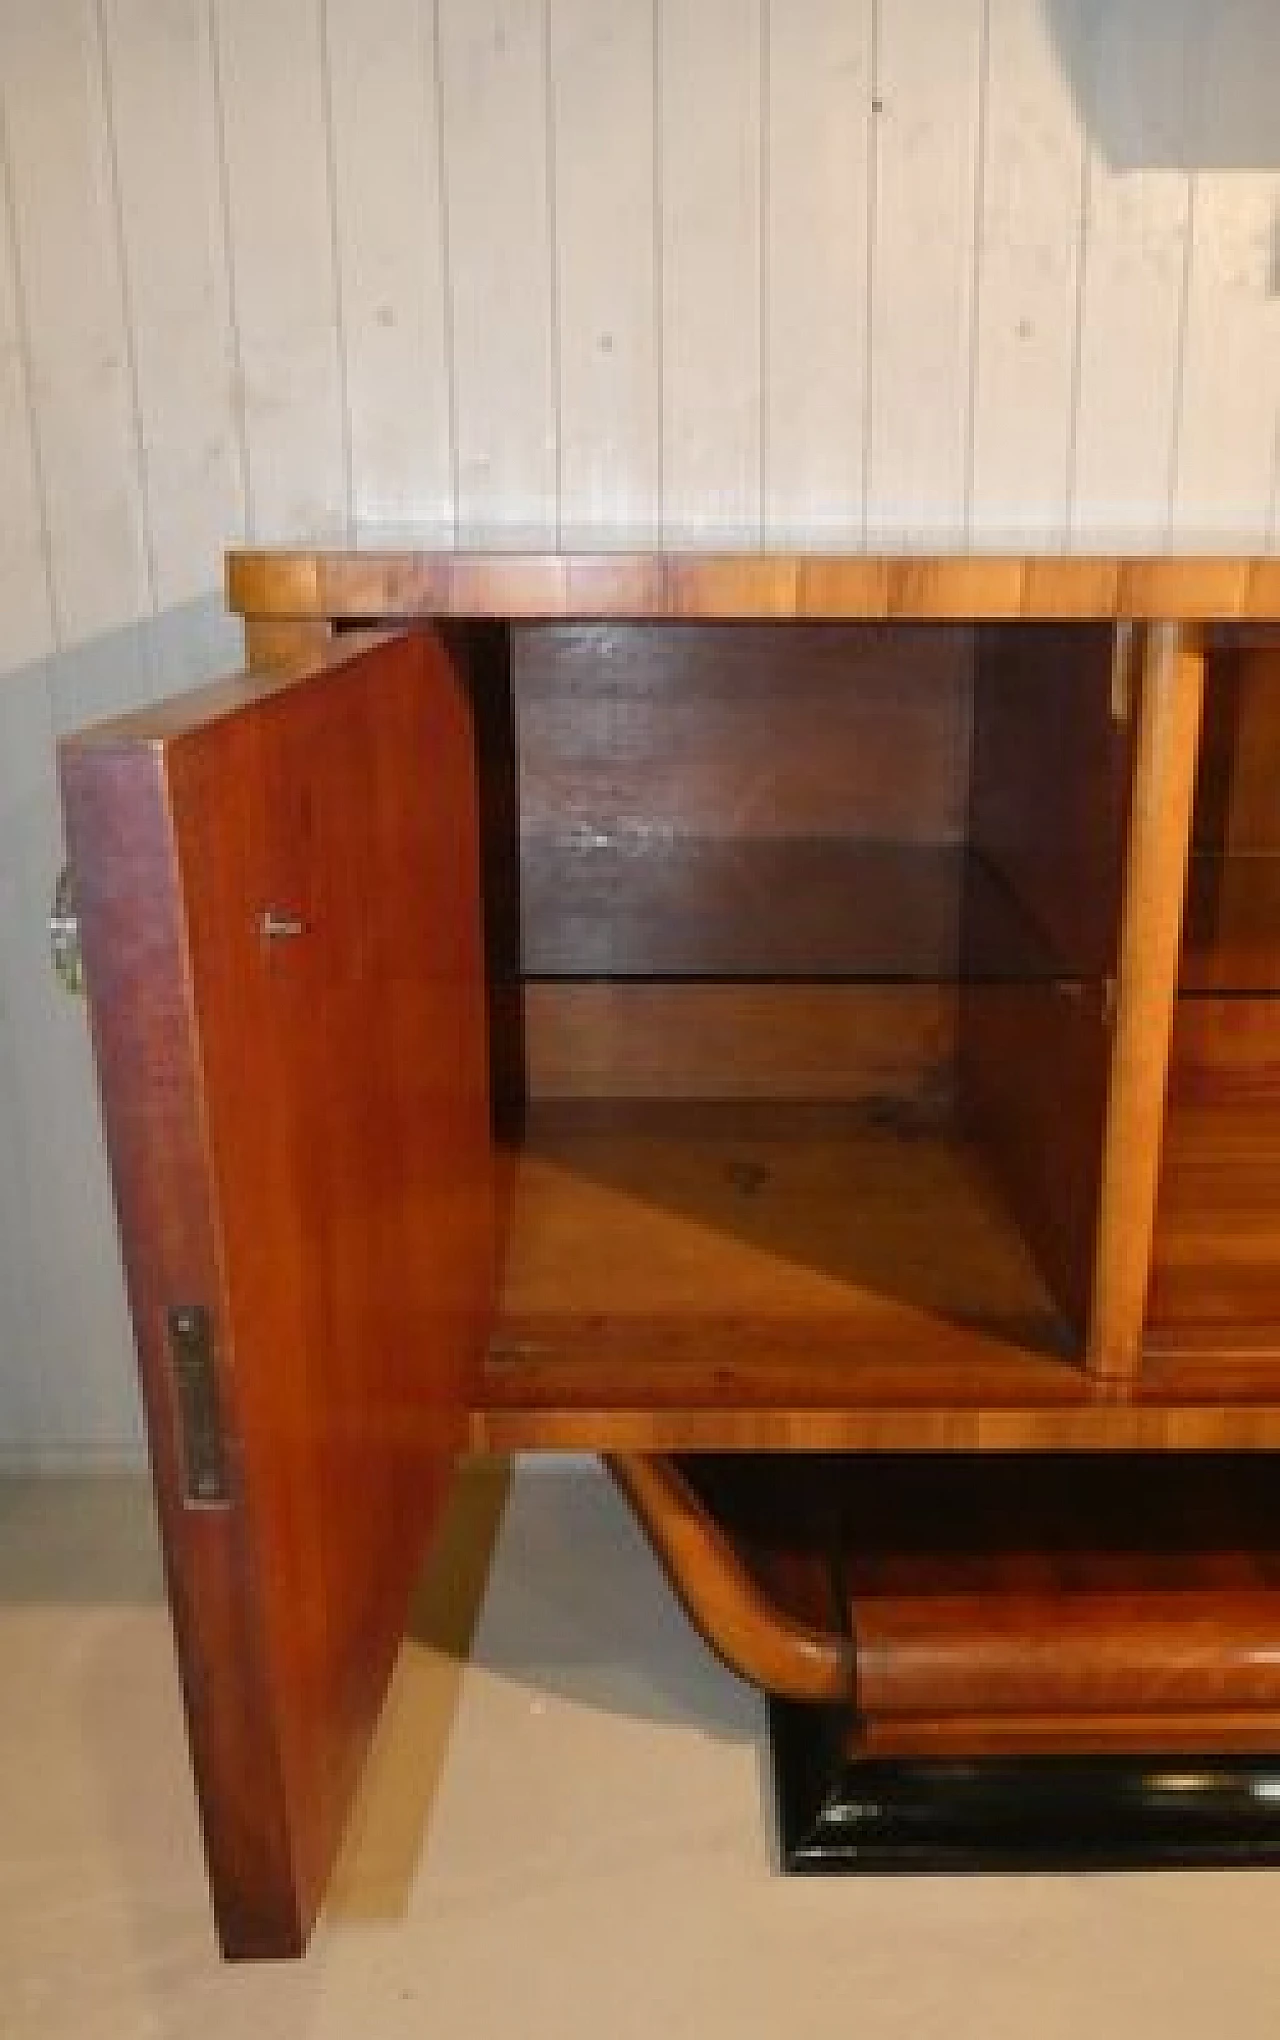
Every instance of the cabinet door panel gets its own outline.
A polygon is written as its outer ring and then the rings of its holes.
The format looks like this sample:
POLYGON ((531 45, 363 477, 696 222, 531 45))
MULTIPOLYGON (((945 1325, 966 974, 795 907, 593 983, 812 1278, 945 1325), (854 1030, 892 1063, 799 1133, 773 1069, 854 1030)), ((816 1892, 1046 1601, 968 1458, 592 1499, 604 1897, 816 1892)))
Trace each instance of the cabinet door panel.
POLYGON ((463 1435, 493 1296, 493 1223, 475 771, 467 694, 446 644, 426 630, 344 648, 310 673, 261 687, 235 681, 69 740, 60 760, 98 1067, 138 1348, 188 1722, 220 1935, 229 1954, 285 1954, 302 1946, 319 1900, 402 1630, 406 1601, 463 1435))

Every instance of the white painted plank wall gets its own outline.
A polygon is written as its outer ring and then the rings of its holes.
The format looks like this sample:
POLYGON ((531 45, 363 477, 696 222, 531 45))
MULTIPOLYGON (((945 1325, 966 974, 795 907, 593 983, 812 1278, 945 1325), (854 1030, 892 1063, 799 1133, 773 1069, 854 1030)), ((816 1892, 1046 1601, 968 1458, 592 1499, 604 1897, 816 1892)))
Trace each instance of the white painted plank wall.
POLYGON ((208 15, 201 0, 101 0, 101 42, 119 218, 120 254, 138 417, 140 478, 159 610, 191 599, 209 587, 220 548, 246 528, 246 470, 230 312, 230 276, 220 163, 220 136, 208 15))
POLYGON ((22 302, 20 314, 30 348, 30 380, 59 640, 72 643, 151 611, 155 598, 140 476, 139 427, 121 268, 115 182, 96 9, 90 0, 8 0, 0 9, 0 101, 22 302))
POLYGON ((223 144, 241 400, 247 453, 249 532, 257 540, 269 541, 344 521, 350 509, 350 436, 337 265, 331 128, 320 6, 310 0, 212 0, 215 64, 223 144))
POLYGON ((1258 81, 1280 66, 1280 10, 1265 0, 688 0, 13 0, 0 13, 0 670, 213 590, 224 545, 368 522, 580 542, 670 537, 827 544, 1275 546, 1280 375, 1280 124, 1261 116, 1258 81))
POLYGON ((765 0, 661 0, 658 55, 659 139, 658 230, 661 254, 662 510, 665 535, 677 544, 693 533, 729 543, 756 542, 761 536, 762 500, 762 41, 765 0))
POLYGON ((1178 145, 1179 164, 1136 169, 1109 162, 1101 140, 1091 137, 1086 174, 1080 349, 1070 516, 1071 541, 1082 550, 1116 548, 1163 538, 1174 475, 1190 248, 1192 177, 1180 164, 1189 119, 1195 19, 1205 0, 1165 0, 1157 34, 1149 11, 1130 5, 1092 11, 1083 57, 1086 85, 1102 104, 1123 92, 1120 104, 1138 160, 1144 160, 1143 130, 1149 125, 1178 145), (1145 89, 1129 96, 1135 80, 1145 89))
POLYGON ((974 332, 972 447, 967 528, 975 546, 1054 547, 1065 530, 1069 502, 1077 352, 1086 140, 1069 82, 1046 33, 1043 0, 989 0, 983 162, 975 265, 979 283, 974 332))
POLYGON ((871 264, 871 349, 867 457, 867 538, 871 545, 935 544, 964 537, 972 408, 976 232, 986 85, 986 0, 885 0, 878 11, 875 86, 874 224, 871 264))
POLYGON ((865 440, 869 341, 868 322, 875 36, 873 0, 770 0, 766 45, 764 204, 764 403, 762 455, 765 541, 784 546, 793 541, 858 544, 865 521, 865 440))
MULTIPOLYGON (((1178 433, 1169 521, 1169 543, 1192 549, 1199 545, 1252 545, 1273 524, 1280 455, 1280 186, 1272 168, 1199 170, 1194 177, 1178 433)), ((1234 0, 1225 8, 1205 7, 1195 24, 1193 92, 1188 152, 1192 164, 1209 159, 1216 131, 1235 105, 1253 102, 1260 78, 1270 80, 1273 131, 1280 135, 1280 11, 1273 0, 1234 0)))
POLYGON ((118 1270, 79 1013, 55 999, 44 964, 43 918, 59 852, 51 747, 58 728, 200 678, 235 655, 216 597, 224 544, 335 529, 348 519, 601 544, 663 533, 697 543, 1280 546, 1280 128, 1258 83, 1280 70, 1280 10, 1267 0, 583 0, 1 0, 0 47, 0 1301, 0 1453, 114 1449, 137 1438, 118 1270))
POLYGON ((659 0, 624 7, 599 5, 599 0, 555 0, 550 9, 552 200, 554 208, 554 319, 557 344, 558 493, 561 536, 567 544, 602 527, 656 533, 661 513, 659 278, 656 109, 659 0))
POLYGON ((453 516, 454 480, 438 80, 432 15, 415 0, 327 0, 324 45, 332 135, 336 246, 348 409, 353 513, 361 522, 402 523, 418 518, 445 525, 453 516))
POLYGON ((460 528, 481 531, 504 522, 523 529, 538 543, 554 543, 557 518, 558 411, 551 225, 551 89, 548 71, 549 23, 545 0, 436 0, 445 146, 445 177, 457 471, 455 514, 460 528))
POLYGON ((53 648, 54 620, 31 400, 31 368, 18 275, 5 125, 0 105, 0 477, 0 609, 6 665, 13 666, 38 657, 53 648))

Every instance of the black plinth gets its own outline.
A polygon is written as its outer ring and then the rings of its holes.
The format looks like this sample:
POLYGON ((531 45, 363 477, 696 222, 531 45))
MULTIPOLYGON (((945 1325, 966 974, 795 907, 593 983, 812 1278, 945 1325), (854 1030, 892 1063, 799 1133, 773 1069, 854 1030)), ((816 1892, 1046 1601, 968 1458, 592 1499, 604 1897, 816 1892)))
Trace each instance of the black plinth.
POLYGON ((1280 1865, 1280 1756, 1139 1755, 992 1757, 972 1759, 851 1759, 845 1754, 849 1717, 843 1710, 771 1700, 769 1717, 782 1866, 789 1873, 860 1874, 1280 1865))

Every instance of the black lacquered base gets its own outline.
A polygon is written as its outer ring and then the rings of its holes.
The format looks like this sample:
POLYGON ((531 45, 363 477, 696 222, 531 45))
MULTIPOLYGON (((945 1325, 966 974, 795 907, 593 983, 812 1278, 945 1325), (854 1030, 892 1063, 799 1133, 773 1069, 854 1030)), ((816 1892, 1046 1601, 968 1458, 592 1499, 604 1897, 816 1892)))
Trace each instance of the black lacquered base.
POLYGON ((769 1717, 782 1866, 789 1873, 860 1874, 1280 1865, 1280 1756, 1123 1755, 957 1759, 851 1759, 844 1753, 848 1728, 846 1711, 770 1700, 769 1717))

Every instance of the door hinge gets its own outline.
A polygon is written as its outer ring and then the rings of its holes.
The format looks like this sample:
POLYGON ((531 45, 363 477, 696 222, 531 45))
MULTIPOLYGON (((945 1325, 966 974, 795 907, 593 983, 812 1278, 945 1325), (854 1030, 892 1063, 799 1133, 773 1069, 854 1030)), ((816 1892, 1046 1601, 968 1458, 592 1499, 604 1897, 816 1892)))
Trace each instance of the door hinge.
POLYGON ((74 879, 70 867, 65 865, 58 875, 48 926, 53 966, 60 984, 67 993, 82 994, 85 988, 78 912, 76 907, 74 879))
POLYGON ((211 1313, 203 1304, 170 1305, 166 1313, 167 1333, 176 1393, 183 1481, 183 1500, 189 1505, 215 1505, 230 1502, 226 1445, 218 1398, 211 1313))

